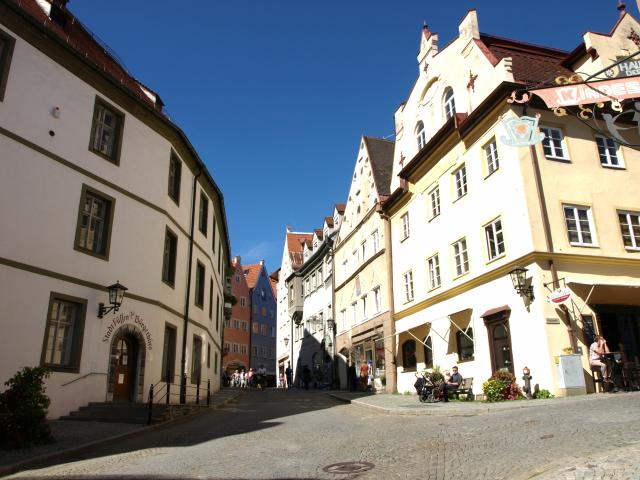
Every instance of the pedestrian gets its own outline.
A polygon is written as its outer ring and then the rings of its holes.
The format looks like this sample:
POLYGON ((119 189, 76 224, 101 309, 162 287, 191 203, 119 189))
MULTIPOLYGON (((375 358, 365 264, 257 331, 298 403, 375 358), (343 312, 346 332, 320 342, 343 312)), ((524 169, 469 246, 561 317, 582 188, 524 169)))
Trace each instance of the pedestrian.
POLYGON ((254 372, 252 367, 250 367, 247 376, 247 383, 249 388, 253 388, 254 386, 255 377, 254 372))
POLYGON ((233 374, 233 386, 237 388, 238 387, 240 386, 240 375, 238 370, 236 369, 233 374))
POLYGON ((287 388, 290 389, 293 387, 293 381, 292 379, 293 375, 293 371, 291 367, 289 362, 288 361, 287 366, 287 367, 285 371, 287 384, 287 388))
POLYGON ((362 391, 366 391, 367 390, 367 386, 369 374, 369 365, 365 362, 363 362, 360 366, 360 387, 362 391))
POLYGON ((240 384, 241 388, 246 388, 246 373, 244 369, 243 369, 240 380, 241 382, 240 384))
POLYGON ((262 389, 266 387, 266 370, 263 364, 261 364, 257 371, 257 377, 258 389, 262 389))

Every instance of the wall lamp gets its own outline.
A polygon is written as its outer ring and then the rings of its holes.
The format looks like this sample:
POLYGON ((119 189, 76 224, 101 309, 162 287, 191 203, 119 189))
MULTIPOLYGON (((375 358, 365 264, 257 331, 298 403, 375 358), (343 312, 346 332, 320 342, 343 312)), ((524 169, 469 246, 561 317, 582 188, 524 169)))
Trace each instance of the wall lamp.
POLYGON ((527 285, 527 280, 526 275, 527 269, 518 265, 516 268, 509 272, 514 288, 518 294, 529 299, 530 303, 534 301, 533 285, 527 285))
POLYGON ((104 303, 99 303, 98 318, 103 318, 104 315, 112 311, 117 312, 121 306, 125 291, 129 289, 121 285, 118 280, 116 283, 108 287, 107 287, 109 298, 110 307, 105 307, 104 303))

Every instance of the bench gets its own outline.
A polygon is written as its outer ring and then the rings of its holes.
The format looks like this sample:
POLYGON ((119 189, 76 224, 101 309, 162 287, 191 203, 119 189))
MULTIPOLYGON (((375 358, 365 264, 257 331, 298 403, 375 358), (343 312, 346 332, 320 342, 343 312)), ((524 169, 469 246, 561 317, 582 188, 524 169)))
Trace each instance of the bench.
POLYGON ((448 389, 448 394, 454 394, 456 399, 459 399, 459 395, 462 394, 466 395, 466 400, 470 401, 474 399, 473 390, 473 376, 468 378, 464 378, 462 384, 458 388, 454 389, 448 389))

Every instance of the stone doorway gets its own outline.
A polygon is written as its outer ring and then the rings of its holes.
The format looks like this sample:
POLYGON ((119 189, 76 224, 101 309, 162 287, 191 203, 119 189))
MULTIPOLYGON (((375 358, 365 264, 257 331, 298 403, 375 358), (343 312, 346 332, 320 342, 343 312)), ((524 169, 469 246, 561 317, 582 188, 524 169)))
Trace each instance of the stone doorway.
POLYGON ((143 393, 146 351, 144 339, 140 331, 134 325, 123 325, 114 335, 110 347, 110 355, 107 396, 107 400, 116 403, 137 403, 143 401, 143 393))

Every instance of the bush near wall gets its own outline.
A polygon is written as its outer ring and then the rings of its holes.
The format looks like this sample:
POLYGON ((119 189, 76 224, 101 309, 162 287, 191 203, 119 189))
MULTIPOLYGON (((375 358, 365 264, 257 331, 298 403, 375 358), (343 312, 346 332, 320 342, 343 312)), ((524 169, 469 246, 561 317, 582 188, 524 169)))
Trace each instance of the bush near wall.
POLYGON ((501 370, 494 373, 483 385, 483 391, 486 401, 490 402, 494 402, 512 400, 516 400, 524 398, 522 391, 515 381, 515 376, 506 370, 501 370))
POLYGON ((50 429, 46 421, 46 415, 47 409, 50 404, 50 400, 44 391, 44 379, 49 377, 50 373, 47 369, 40 367, 24 367, 4 384, 9 388, 0 394, 0 449, 8 449, 23 448, 35 444, 49 443, 53 440, 50 429))

